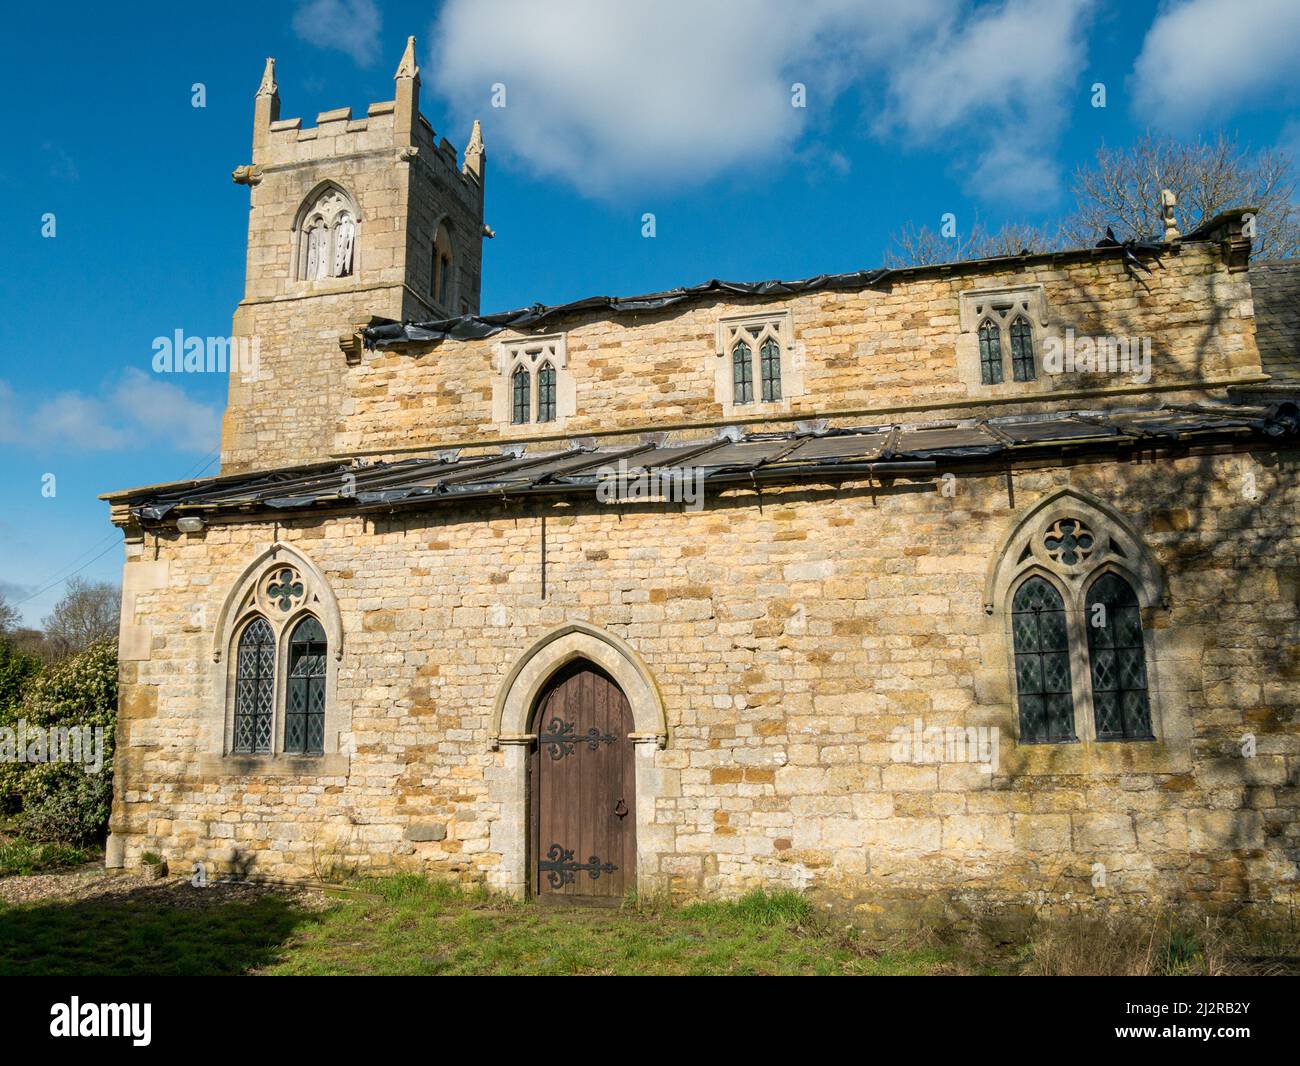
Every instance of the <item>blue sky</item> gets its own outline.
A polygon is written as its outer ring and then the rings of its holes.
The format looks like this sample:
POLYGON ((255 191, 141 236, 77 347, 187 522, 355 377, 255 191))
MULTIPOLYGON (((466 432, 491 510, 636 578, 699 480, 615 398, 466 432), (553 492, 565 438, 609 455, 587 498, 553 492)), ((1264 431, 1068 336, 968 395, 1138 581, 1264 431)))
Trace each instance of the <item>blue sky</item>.
POLYGON ((1102 142, 1123 146, 1148 127, 1186 137, 1226 130, 1255 147, 1300 147, 1300 65, 1293 62, 1300 12, 1295 0, 1178 0, 1158 5, 1107 0, 898 1, 668 0, 652 5, 498 0, 310 0, 216 5, 61 3, 9 6, 4 24, 7 145, 0 166, 5 233, 0 316, 0 589, 34 625, 56 603, 68 574, 117 581, 121 542, 98 492, 213 472, 225 383, 218 375, 153 375, 152 339, 173 334, 225 335, 242 290, 248 190, 231 183, 230 170, 249 161, 253 99, 265 55, 276 56, 283 115, 312 124, 318 111, 392 98, 392 77, 407 34, 418 35, 423 111, 439 132, 463 147, 473 118, 482 118, 489 161, 486 217, 499 236, 486 244, 482 306, 488 311, 597 294, 630 294, 720 277, 753 281, 879 266, 892 233, 906 222, 936 226, 947 211, 959 222, 1048 221, 1068 209, 1068 174, 1102 142), (656 215, 656 238, 641 238, 643 213, 656 215), (1094 83, 1106 85, 1106 108, 1092 107, 1094 83), (506 107, 490 106, 495 83, 506 86, 506 107), (792 107, 794 83, 806 86, 806 107, 792 107), (205 107, 193 107, 194 83, 202 83, 205 107))

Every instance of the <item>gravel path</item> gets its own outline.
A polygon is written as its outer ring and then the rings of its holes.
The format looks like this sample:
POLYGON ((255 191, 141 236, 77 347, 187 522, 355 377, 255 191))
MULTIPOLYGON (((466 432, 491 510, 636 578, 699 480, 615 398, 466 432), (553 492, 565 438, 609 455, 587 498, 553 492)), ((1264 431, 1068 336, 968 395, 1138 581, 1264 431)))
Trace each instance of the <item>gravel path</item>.
POLYGON ((270 894, 279 894, 309 909, 323 909, 330 905, 323 892, 315 888, 278 886, 252 883, 228 884, 212 884, 202 889, 194 888, 187 878, 175 877, 152 880, 122 871, 107 870, 97 862, 80 867, 31 875, 0 878, 0 902, 11 904, 28 904, 46 901, 101 901, 201 909, 233 902, 245 902, 270 894))

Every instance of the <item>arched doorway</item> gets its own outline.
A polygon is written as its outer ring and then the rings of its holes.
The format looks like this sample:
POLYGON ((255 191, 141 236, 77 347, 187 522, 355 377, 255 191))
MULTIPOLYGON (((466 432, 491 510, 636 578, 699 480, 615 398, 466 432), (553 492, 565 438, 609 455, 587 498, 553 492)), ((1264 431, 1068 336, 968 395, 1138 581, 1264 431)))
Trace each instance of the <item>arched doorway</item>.
POLYGON ((530 877, 532 894, 540 900, 569 899, 615 903, 636 886, 636 810, 634 744, 629 735, 635 727, 627 696, 611 676, 586 659, 576 659, 557 671, 537 698, 530 730, 537 738, 530 760, 530 877))

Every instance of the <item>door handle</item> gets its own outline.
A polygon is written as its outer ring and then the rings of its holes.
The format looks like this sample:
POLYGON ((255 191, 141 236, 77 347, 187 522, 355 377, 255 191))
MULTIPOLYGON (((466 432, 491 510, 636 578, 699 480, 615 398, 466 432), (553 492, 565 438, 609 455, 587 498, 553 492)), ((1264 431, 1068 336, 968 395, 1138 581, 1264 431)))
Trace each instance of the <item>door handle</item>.
POLYGON ((627 815, 628 809, 625 803, 624 799, 620 798, 615 805, 613 812, 618 818, 622 819, 627 815))

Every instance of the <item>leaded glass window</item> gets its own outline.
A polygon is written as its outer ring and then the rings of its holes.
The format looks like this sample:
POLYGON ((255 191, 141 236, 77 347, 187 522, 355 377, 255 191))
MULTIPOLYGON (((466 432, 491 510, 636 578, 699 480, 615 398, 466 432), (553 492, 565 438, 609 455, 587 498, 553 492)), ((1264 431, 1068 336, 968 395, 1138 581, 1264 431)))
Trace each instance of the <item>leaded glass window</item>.
POLYGON ((981 382, 986 385, 1003 383, 1003 368, 999 327, 994 322, 987 320, 980 327, 978 333, 980 354, 981 382))
POLYGON ((1066 742, 1075 740, 1074 713, 1066 613, 1061 595, 1047 580, 1034 576, 1022 584, 1013 598, 1012 620, 1021 742, 1066 742))
POLYGON ((275 640, 273 631, 265 618, 255 617, 245 628, 238 643, 235 692, 233 751, 242 754, 269 753, 271 748, 275 662, 275 640))
POLYGON ((542 365, 538 372, 538 422, 552 422, 556 420, 556 372, 551 363, 547 362, 542 365))
POLYGON ((1098 740, 1153 740, 1145 663, 1144 641, 1140 609, 1136 596, 1128 582, 1115 573, 1106 573, 1092 585, 1087 596, 1086 615, 1096 731, 1098 740))
POLYGON ((780 401, 781 395, 780 345, 775 338, 769 336, 760 347, 761 379, 762 398, 764 402, 780 401))
POLYGON ((754 398, 753 391, 751 352, 750 346, 743 341, 738 341, 733 349, 733 368, 734 402, 740 404, 752 402, 754 398))
POLYGON ((323 628, 315 617, 307 616, 294 628, 289 645, 289 667, 287 683, 283 749, 286 754, 323 754, 327 641, 323 628))
POLYGON ((531 384, 529 372, 524 366, 518 366, 512 375, 512 424, 524 424, 529 422, 531 418, 530 394, 531 384))
POLYGON ((1019 316, 1012 322, 1009 333, 1014 381, 1034 381, 1036 377, 1032 329, 1028 321, 1023 316, 1019 316))

